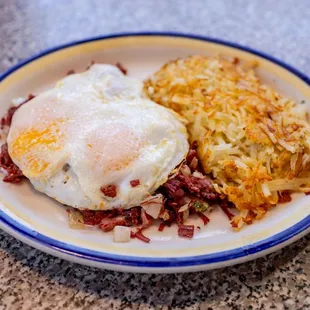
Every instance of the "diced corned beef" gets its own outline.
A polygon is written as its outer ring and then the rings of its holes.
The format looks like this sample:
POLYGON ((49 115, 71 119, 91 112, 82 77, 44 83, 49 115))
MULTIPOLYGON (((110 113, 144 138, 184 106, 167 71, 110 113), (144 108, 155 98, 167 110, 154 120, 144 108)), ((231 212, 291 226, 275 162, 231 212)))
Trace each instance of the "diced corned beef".
POLYGON ((184 195, 185 194, 183 188, 182 190, 182 185, 183 185, 181 181, 175 178, 171 178, 173 179, 169 179, 165 184, 164 182, 163 187, 164 191, 168 197, 172 199, 177 200, 181 199, 184 195))
POLYGON ((279 193, 279 198, 278 202, 281 203, 283 203, 290 202, 292 199, 291 195, 289 191, 284 191, 279 193))
POLYGON ((110 211, 103 211, 85 210, 80 210, 84 220, 84 224, 89 225, 99 225, 102 219, 110 217, 113 215, 116 216, 116 215, 115 211, 114 214, 110 211))
POLYGON ((201 172, 196 171, 199 167, 199 161, 196 149, 198 144, 194 142, 191 147, 186 159, 186 163, 183 163, 184 169, 181 168, 179 173, 162 185, 161 189, 166 196, 175 201, 178 202, 188 195, 205 200, 217 201, 220 198, 218 193, 215 190, 210 179, 205 175, 201 172))
POLYGON ((191 239, 193 237, 194 233, 194 225, 184 225, 180 224, 178 228, 178 235, 181 237, 189 238, 191 239))
POLYGON ((166 202, 166 206, 169 207, 173 208, 175 211, 178 211, 179 208, 177 207, 179 206, 178 202, 174 201, 170 199, 167 199, 166 202))
POLYGON ((132 208, 127 210, 121 209, 123 208, 103 211, 87 210, 79 210, 83 217, 84 223, 84 224, 89 225, 99 225, 103 219, 106 219, 105 223, 114 218, 122 216, 125 222, 125 226, 137 226, 142 224, 141 215, 141 207, 134 207, 132 208))
POLYGON ((165 223, 161 223, 158 228, 158 231, 162 232, 167 225, 165 223))
POLYGON ((0 166, 4 171, 5 169, 6 174, 3 179, 4 182, 13 183, 17 183, 21 182, 21 181, 24 176, 21 170, 15 165, 10 156, 8 152, 8 145, 4 143, 1 147, 0 160, 0 166))
POLYGON ((142 224, 141 213, 141 207, 135 207, 124 211, 125 218, 127 226, 137 226, 142 224))
POLYGON ((113 229, 116 225, 123 226, 134 226, 143 225, 141 217, 141 207, 135 207, 128 210, 118 209, 114 209, 105 211, 83 210, 80 211, 82 215, 84 220, 84 224, 89 225, 99 225, 100 228, 105 231, 109 231, 113 229))
POLYGON ((230 202, 226 200, 222 200, 220 203, 220 206, 223 211, 227 216, 230 219, 228 220, 232 220, 234 216, 234 214, 229 211, 228 208, 232 206, 232 202, 231 204, 230 202))
POLYGON ((198 198, 200 198, 214 201, 219 199, 219 195, 215 190, 212 185, 212 181, 206 177, 205 178, 195 177, 191 175, 189 176, 185 176, 181 174, 179 174, 175 177, 182 183, 182 188, 191 194, 198 198))
POLYGON ((174 194, 174 198, 177 200, 178 200, 182 199, 185 195, 185 193, 183 189, 181 188, 177 190, 174 194))
POLYGON ((123 216, 119 216, 115 218, 103 218, 100 222, 99 226, 104 232, 108 232, 114 229, 115 226, 127 226, 126 223, 125 217, 123 216))
POLYGON ((197 212, 197 214, 202 220, 205 226, 206 225, 208 224, 210 220, 206 215, 201 212, 197 212))
POLYGON ((305 192, 305 195, 310 195, 310 190, 309 192, 305 192))
POLYGON ((10 170, 6 170, 8 171, 8 175, 7 175, 3 178, 3 182, 10 183, 15 183, 13 184, 19 183, 21 182, 24 176, 20 169, 16 166, 15 165, 14 169, 10 170))
POLYGON ((105 196, 113 198, 116 197, 117 194, 116 187, 115 185, 110 185, 106 186, 102 186, 100 189, 101 191, 105 196))
POLYGON ((135 187, 139 185, 140 185, 140 180, 138 179, 134 179, 136 180, 132 180, 130 181, 131 187, 135 187))
POLYGON ((116 67, 118 67, 123 74, 126 75, 127 75, 127 69, 119 62, 116 63, 116 67))
POLYGON ((150 238, 146 237, 141 231, 137 231, 139 232, 134 233, 134 237, 144 242, 148 243, 150 242, 150 238))
POLYGON ((69 75, 75 74, 75 70, 71 70, 73 69, 69 70, 67 73, 67 77, 69 75))

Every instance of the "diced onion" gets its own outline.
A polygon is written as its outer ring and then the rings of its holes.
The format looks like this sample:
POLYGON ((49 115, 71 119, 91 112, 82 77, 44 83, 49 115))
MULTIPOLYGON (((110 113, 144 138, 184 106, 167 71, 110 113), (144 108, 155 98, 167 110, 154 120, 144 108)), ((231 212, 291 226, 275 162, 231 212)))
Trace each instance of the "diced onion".
POLYGON ((129 227, 121 226, 115 226, 113 232, 113 241, 116 243, 126 243, 130 241, 131 231, 129 227))
POLYGON ((202 178, 202 179, 206 177, 201 173, 197 171, 194 171, 192 175, 197 178, 202 178))
POLYGON ((163 195, 159 194, 157 194, 157 195, 146 198, 141 204, 141 206, 147 214, 156 219, 158 218, 160 213, 163 206, 163 195))
POLYGON ((183 205, 183 207, 182 205, 178 211, 179 213, 182 212, 183 212, 189 209, 189 207, 190 203, 187 203, 183 205))
POLYGON ((81 229, 85 228, 84 221, 82 214, 79 211, 72 208, 71 208, 69 209, 68 210, 68 220, 70 228, 75 229, 81 229))
POLYGON ((190 168, 186 165, 182 165, 181 170, 180 168, 181 173, 185 176, 189 176, 191 173, 191 172, 190 168))
POLYGON ((189 209, 186 209, 183 213, 183 223, 188 219, 189 215, 189 209))

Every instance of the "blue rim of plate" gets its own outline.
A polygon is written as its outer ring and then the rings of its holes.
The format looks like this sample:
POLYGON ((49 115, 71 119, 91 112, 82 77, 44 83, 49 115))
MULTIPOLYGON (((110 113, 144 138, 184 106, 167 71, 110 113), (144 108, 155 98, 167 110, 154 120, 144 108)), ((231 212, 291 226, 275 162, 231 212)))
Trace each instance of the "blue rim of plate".
MULTIPOLYGON (((20 235, 45 247, 59 252, 65 254, 86 260, 113 265, 120 265, 136 267, 153 268, 158 268, 181 267, 205 265, 224 262, 252 255, 274 247, 300 234, 305 233, 310 229, 310 214, 302 220, 285 230, 270 237, 243 247, 211 254, 182 257, 172 257, 152 258, 140 256, 132 256, 113 254, 86 249, 56 240, 39 233, 17 222, 0 209, 0 222, 20 235)), ((137 33, 124 33, 95 37, 83 40, 76 41, 45 50, 40 53, 21 62, 0 75, 0 82, 17 70, 27 64, 34 61, 39 58, 65 48, 94 41, 123 37, 142 36, 152 36, 179 37, 204 41, 231 47, 259 56, 268 60, 291 72, 310 86, 310 78, 296 69, 273 57, 266 54, 238 44, 218 39, 198 35, 168 32, 141 32, 137 33)))

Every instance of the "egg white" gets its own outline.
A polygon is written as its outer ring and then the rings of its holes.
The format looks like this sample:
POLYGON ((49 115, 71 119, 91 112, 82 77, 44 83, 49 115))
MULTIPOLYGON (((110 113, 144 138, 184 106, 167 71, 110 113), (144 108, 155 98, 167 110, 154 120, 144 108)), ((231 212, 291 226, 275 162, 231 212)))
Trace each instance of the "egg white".
POLYGON ((17 110, 14 116, 8 137, 9 152, 12 159, 38 191, 42 192, 62 203, 73 207, 97 210, 106 210, 119 207, 128 208, 138 205, 168 179, 169 174, 185 157, 189 148, 186 129, 180 118, 173 112, 143 97, 142 92, 142 82, 123 75, 119 69, 110 65, 93 65, 87 72, 71 75, 58 82, 54 88, 41 94, 17 110), (114 184, 118 190, 115 198, 105 196, 99 188, 114 184), (140 185, 132 188, 130 181, 139 179, 140 185))

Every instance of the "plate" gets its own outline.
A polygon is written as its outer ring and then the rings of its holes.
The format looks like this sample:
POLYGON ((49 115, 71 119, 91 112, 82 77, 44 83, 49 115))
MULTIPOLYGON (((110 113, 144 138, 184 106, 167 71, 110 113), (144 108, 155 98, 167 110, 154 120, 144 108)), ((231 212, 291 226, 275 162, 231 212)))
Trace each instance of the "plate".
MULTIPOLYGON (((196 232, 193 240, 178 238, 176 227, 171 227, 159 233, 156 227, 150 228, 144 233, 152 239, 149 245, 135 239, 125 244, 113 243, 111 234, 102 232, 97 229, 73 230, 68 227, 66 212, 62 205, 35 191, 28 182, 18 185, 0 182, 0 227, 18 239, 38 249, 58 257, 82 264, 119 271, 161 273, 170 273, 196 271, 222 267, 247 261, 262 256, 279 249, 302 237, 310 231, 310 196, 299 194, 294 195, 293 201, 275 208, 262 219, 238 232, 233 231, 226 217, 220 209, 212 213, 210 223, 204 227, 199 219, 192 219, 203 228, 196 232)), ((220 53, 224 56, 235 57, 248 61, 259 61, 258 74, 261 79, 282 93, 298 101, 310 102, 309 78, 291 67, 267 55, 236 44, 199 36, 167 33, 140 33, 138 34, 122 34, 93 38, 68 44, 45 51, 19 64, 0 76, 0 115, 4 114, 12 98, 26 96, 30 93, 37 94, 52 85, 57 80, 65 76, 69 70, 83 71, 91 61, 114 64, 120 62, 127 68, 129 75, 142 79, 151 74, 167 61, 193 54, 202 54, 211 55, 220 53)))

